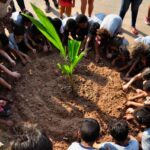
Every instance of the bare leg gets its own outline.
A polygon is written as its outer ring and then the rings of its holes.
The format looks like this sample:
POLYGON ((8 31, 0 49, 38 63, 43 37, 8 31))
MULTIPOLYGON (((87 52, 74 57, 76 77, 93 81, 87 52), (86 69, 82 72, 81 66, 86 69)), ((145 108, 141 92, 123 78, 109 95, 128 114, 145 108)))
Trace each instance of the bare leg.
POLYGON ((0 64, 0 69, 1 69, 6 73, 11 76, 15 78, 19 78, 21 75, 17 72, 13 72, 4 66, 5 65, 0 64))
POLYGON ((69 18, 71 14, 71 9, 73 8, 69 7, 66 7, 66 13, 69 18))
POLYGON ((60 7, 60 18, 63 18, 63 15, 65 11, 65 7, 61 6, 60 7))
POLYGON ((87 4, 87 0, 81 0, 81 13, 84 14, 85 14, 87 4))
POLYGON ((150 25, 150 4, 149 6, 147 15, 145 19, 145 24, 150 25))
POLYGON ((150 5, 149 5, 147 18, 149 18, 150 21, 150 5))
POLYGON ((90 18, 93 11, 94 5, 93 6, 94 0, 88 0, 88 14, 90 18))

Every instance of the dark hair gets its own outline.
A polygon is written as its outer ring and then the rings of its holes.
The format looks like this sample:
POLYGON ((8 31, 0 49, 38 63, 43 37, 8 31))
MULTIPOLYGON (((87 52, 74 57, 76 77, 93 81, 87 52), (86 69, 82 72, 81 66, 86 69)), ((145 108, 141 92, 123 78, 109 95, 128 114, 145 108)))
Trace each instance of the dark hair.
POLYGON ((144 56, 148 56, 147 55, 149 52, 149 46, 148 46, 141 42, 137 42, 139 43, 135 43, 130 47, 129 51, 131 51, 131 57, 134 59, 136 59, 140 57, 140 58, 144 56))
POLYGON ((23 25, 19 26, 21 25, 15 25, 13 29, 13 31, 14 35, 19 36, 19 35, 23 35, 25 33, 25 29, 23 25))
POLYGON ((38 129, 34 127, 29 127, 31 128, 25 128, 22 132, 22 134, 17 137, 13 142, 11 148, 11 150, 52 150, 53 148, 52 143, 49 139, 45 133, 38 129))
POLYGON ((97 35, 99 35, 101 39, 100 38, 101 43, 102 44, 100 45, 107 46, 108 42, 109 43, 111 36, 110 31, 109 33, 106 29, 102 28, 97 30, 97 35))
POLYGON ((54 18, 52 21, 53 24, 58 34, 60 34, 60 29, 62 25, 62 21, 58 18, 54 18))
MULTIPOLYGON (((30 19, 21 14, 22 16, 22 22, 24 26, 25 24, 26 23, 32 23, 30 19)), ((26 10, 25 14, 31 17, 33 17, 33 14, 31 12, 27 11, 26 10)))
POLYGON ((99 137, 100 131, 100 126, 98 122, 94 119, 90 118, 87 118, 83 120, 81 124, 80 131, 81 139, 86 142, 88 143, 95 142, 95 140, 99 137))
POLYGON ((141 107, 143 108, 136 109, 134 113, 134 116, 136 120, 140 125, 144 125, 148 127, 150 127, 150 109, 146 107, 141 107))
POLYGON ((0 42, 2 43, 2 47, 4 47, 8 45, 9 43, 8 37, 3 33, 0 33, 0 42))
POLYGON ((142 76, 144 80, 150 80, 150 68, 145 68, 147 69, 144 69, 143 73, 142 71, 142 76))
POLYGON ((68 19, 65 26, 65 30, 70 30, 68 31, 72 30, 75 30, 76 28, 76 21, 73 19, 68 19))
POLYGON ((96 22, 95 22, 93 23, 92 23, 89 29, 89 33, 92 35, 96 35, 97 29, 101 28, 100 27, 100 24, 96 22))
POLYGON ((83 23, 87 23, 88 22, 88 18, 84 15, 83 14, 79 14, 76 18, 77 25, 78 24, 83 23))
POLYGON ((150 92, 150 80, 149 80, 145 82, 143 86, 143 90, 146 91, 150 92))
POLYGON ((120 121, 116 121, 110 125, 110 133, 113 138, 117 141, 121 142, 127 139, 128 134, 129 130, 129 128, 127 122, 124 120, 118 120, 120 121))

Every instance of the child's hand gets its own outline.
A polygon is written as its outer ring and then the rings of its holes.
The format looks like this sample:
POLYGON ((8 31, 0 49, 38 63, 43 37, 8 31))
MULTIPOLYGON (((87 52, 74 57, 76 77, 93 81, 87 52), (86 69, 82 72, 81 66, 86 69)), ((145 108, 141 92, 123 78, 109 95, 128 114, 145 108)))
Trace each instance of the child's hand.
POLYGON ((133 114, 134 113, 134 109, 132 108, 128 108, 126 112, 128 114, 133 114))
POLYGON ((134 102, 130 101, 129 100, 126 104, 126 106, 134 106, 134 102))
POLYGON ((122 88, 124 91, 127 91, 128 87, 127 83, 126 85, 123 85, 122 88))
POLYGON ((13 73, 12 71, 12 76, 15 78, 20 78, 21 76, 21 74, 15 71, 13 73))
POLYGON ((127 120, 131 120, 135 117, 131 114, 128 114, 123 117, 124 118, 127 120))
POLYGON ((36 53, 36 49, 33 48, 32 51, 35 55, 36 53))
POLYGON ((11 64, 12 66, 16 66, 16 62, 13 60, 12 59, 11 64))

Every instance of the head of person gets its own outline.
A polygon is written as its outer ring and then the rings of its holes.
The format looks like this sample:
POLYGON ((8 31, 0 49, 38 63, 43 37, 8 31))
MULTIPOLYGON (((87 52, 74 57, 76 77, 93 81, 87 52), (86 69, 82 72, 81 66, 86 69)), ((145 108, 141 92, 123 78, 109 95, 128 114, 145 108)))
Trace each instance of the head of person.
POLYGON ((20 26, 16 25, 13 27, 13 32, 16 40, 17 42, 18 43, 22 41, 24 37, 25 29, 23 25, 20 26))
POLYGON ((150 60, 149 62, 150 58, 150 51, 146 51, 144 55, 142 56, 141 61, 143 65, 143 66, 148 67, 146 66, 150 66, 150 60))
POLYGON ((94 36, 95 36, 97 31, 100 27, 100 24, 96 22, 92 23, 92 24, 89 29, 89 33, 94 36))
POLYGON ((96 41, 100 44, 99 45, 103 46, 107 46, 108 42, 109 43, 111 36, 111 35, 107 30, 102 28, 103 29, 98 29, 97 31, 97 35, 96 35, 98 40, 100 41, 96 41))
POLYGON ((37 127, 27 127, 23 128, 23 129, 21 134, 17 136, 17 138, 13 141, 10 149, 13 150, 52 150, 53 148, 52 143, 49 139, 47 135, 42 131, 41 130, 36 128, 37 127))
POLYGON ((143 82, 143 90, 150 94, 150 80, 143 82))
POLYGON ((93 143, 99 138, 100 134, 100 126, 98 122, 94 119, 90 118, 85 118, 81 123, 80 129, 79 130, 79 134, 82 142, 83 141, 87 143, 93 143))
POLYGON ((144 69, 144 71, 142 73, 143 80, 147 80, 145 81, 150 80, 150 68, 148 68, 144 69))
POLYGON ((135 43, 129 47, 129 51, 131 52, 131 57, 134 59, 141 58, 141 60, 144 64, 146 54, 148 53, 149 49, 149 47, 143 43, 141 42, 137 42, 139 43, 135 43))
MULTIPOLYGON (((32 23, 31 20, 23 15, 22 16, 22 23, 27 30, 29 27, 31 27, 32 23)), ((33 17, 33 14, 30 12, 26 10, 25 11, 24 13, 29 16, 32 17, 33 17)))
POLYGON ((129 128, 127 122, 124 120, 118 120, 114 122, 112 123, 111 123, 110 127, 109 131, 110 129, 110 133, 114 140, 118 142, 123 142, 127 139, 129 131, 129 128))
POLYGON ((54 18, 52 22, 58 34, 60 34, 60 30, 62 25, 62 21, 58 18, 54 18))
POLYGON ((141 107, 143 108, 136 109, 134 113, 134 116, 136 120, 140 125, 145 126, 149 128, 150 126, 150 108, 145 107, 141 107))
POLYGON ((76 29, 76 25, 77 27, 76 21, 73 19, 68 19, 65 26, 65 30, 69 32, 74 32, 76 29))
POLYGON ((7 48, 9 44, 9 40, 7 36, 3 33, 0 33, 0 48, 4 48, 3 49, 7 48))
POLYGON ((80 29, 84 29, 88 27, 88 19, 85 15, 81 14, 80 14, 76 17, 76 21, 77 25, 80 29))

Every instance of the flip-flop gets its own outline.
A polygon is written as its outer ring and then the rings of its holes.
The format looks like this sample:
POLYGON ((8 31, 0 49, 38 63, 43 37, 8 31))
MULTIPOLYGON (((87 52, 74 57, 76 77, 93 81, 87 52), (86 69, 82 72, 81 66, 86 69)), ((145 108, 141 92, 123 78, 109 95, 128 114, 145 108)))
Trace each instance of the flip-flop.
POLYGON ((132 28, 131 31, 134 35, 138 35, 138 30, 134 28, 132 28))

